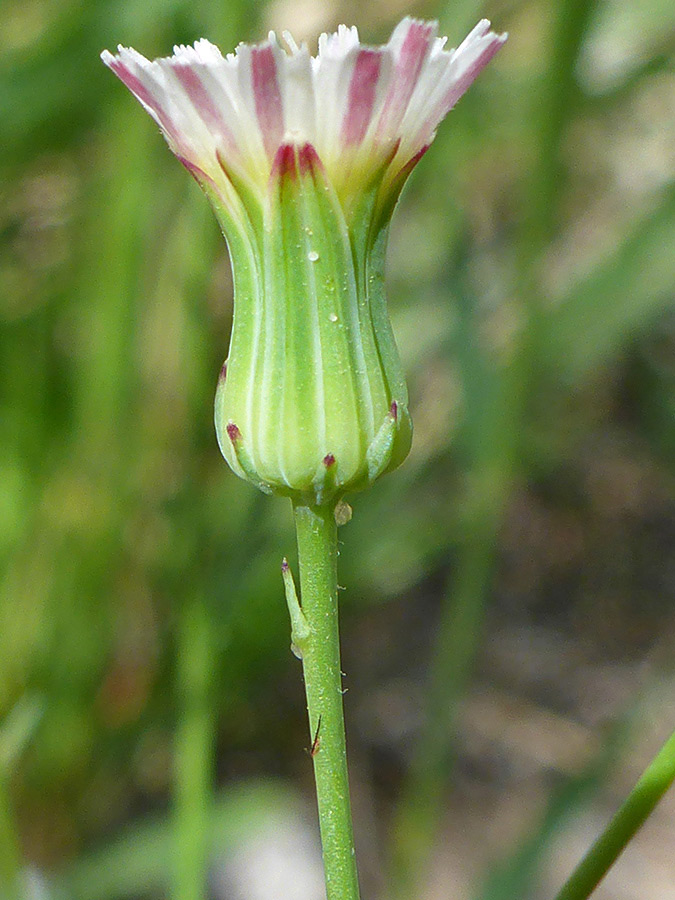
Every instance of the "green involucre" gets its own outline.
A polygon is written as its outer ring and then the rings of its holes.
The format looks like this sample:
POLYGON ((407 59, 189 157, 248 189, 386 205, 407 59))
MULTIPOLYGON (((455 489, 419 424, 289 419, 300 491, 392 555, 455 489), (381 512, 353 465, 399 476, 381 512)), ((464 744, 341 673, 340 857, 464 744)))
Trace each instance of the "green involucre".
POLYGON ((241 192, 238 214, 216 207, 230 248, 235 284, 235 309, 229 356, 218 386, 214 411, 220 449, 233 470, 262 489, 321 504, 349 490, 363 489, 382 473, 401 463, 409 451, 412 433, 405 382, 387 313, 384 291, 384 260, 387 222, 375 225, 375 200, 348 223, 339 200, 311 146, 283 146, 279 149, 266 196, 260 200, 241 192))

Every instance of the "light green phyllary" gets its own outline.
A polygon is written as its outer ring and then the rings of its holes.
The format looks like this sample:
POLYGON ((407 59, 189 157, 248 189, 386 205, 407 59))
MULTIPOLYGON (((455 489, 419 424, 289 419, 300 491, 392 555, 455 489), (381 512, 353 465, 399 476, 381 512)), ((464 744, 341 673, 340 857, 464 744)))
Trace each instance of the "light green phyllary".
MULTIPOLYGON (((356 209, 348 226, 344 209, 311 143, 281 145, 275 157, 265 202, 254 213, 260 217, 260 227, 250 235, 246 265, 235 262, 237 301, 230 353, 216 396, 216 423, 221 449, 233 468, 266 490, 309 495, 319 502, 332 499, 336 492, 362 487, 404 458, 410 446, 411 431, 405 384, 384 305, 383 272, 384 228, 369 234, 373 209, 356 209)), ((373 198, 363 199, 371 207, 373 198)))
POLYGON ((434 23, 404 19, 385 46, 361 46, 355 27, 320 37, 317 57, 284 33, 289 50, 282 49, 273 33, 262 45, 241 45, 225 58, 208 40, 175 48, 174 56, 151 62, 129 48, 102 57, 157 121, 174 153, 193 174, 213 204, 230 249, 235 285, 235 309, 229 354, 217 387, 215 420, 220 448, 233 470, 265 491, 290 495, 296 500, 319 505, 361 488, 400 463, 408 453, 412 433, 406 386, 386 308, 383 271, 389 222, 405 179, 434 138, 436 127, 505 40, 489 31, 489 22, 482 20, 456 50, 445 50, 434 23))

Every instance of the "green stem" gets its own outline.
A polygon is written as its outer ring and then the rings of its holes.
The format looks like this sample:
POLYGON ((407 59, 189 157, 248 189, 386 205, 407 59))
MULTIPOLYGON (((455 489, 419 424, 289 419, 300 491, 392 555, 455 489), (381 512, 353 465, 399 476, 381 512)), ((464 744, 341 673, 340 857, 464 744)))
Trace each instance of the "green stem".
POLYGON ((332 504, 320 507, 294 505, 299 558, 302 608, 310 632, 301 645, 323 854, 327 900, 358 900, 359 892, 349 794, 340 664, 337 586, 337 531, 332 504))
POLYGON ((212 778, 215 719, 211 697, 211 683, 214 664, 214 652, 208 611, 202 599, 198 598, 186 604, 180 625, 177 670, 180 715, 175 740, 174 841, 172 897, 176 900, 205 900, 208 865, 209 828, 212 811, 212 778))
POLYGON ((644 772, 631 793, 605 831, 595 843, 557 895, 556 900, 586 900, 594 890, 675 779, 675 733, 673 733, 644 772))

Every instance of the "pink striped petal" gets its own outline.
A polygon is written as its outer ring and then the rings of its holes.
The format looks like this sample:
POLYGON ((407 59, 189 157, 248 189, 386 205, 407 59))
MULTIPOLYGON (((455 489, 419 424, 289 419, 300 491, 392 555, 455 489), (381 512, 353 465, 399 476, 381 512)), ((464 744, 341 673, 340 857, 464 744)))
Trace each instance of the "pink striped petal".
POLYGON ((447 113, 452 108, 468 89, 479 74, 496 54, 504 42, 505 37, 500 35, 493 35, 492 40, 485 44, 479 54, 462 73, 450 88, 437 112, 440 118, 444 117, 447 113))
POLYGON ((284 131, 282 99, 277 76, 277 66, 271 44, 252 47, 251 62, 252 85, 254 94, 256 113, 263 138, 264 147, 269 157, 273 158, 283 136, 284 131))
POLYGON ((389 90, 385 99, 377 131, 378 138, 382 139, 395 132, 401 122, 431 48, 437 30, 435 22, 424 22, 416 20, 405 20, 395 31, 390 42, 390 46, 394 43, 398 29, 406 26, 407 31, 401 45, 389 90))
POLYGON ((173 70, 196 110, 205 123, 214 133, 227 141, 231 146, 235 145, 234 138, 222 115, 194 67, 188 63, 174 63, 173 70))
MULTIPOLYGON (((402 132, 408 132, 406 147, 420 146, 431 141, 439 124, 471 85, 478 75, 499 50, 507 38, 506 34, 498 35, 490 31, 490 22, 482 19, 456 50, 433 53, 430 59, 429 69, 441 67, 436 74, 436 82, 425 85, 422 78, 402 124, 402 132)), ((431 80, 428 71, 425 80, 431 80)))
POLYGON ((362 141, 370 123, 375 99, 376 89, 380 73, 382 57, 381 51, 370 49, 364 49, 359 51, 350 81, 347 106, 343 120, 341 138, 345 145, 349 146, 358 144, 362 141))
POLYGON ((119 57, 115 57, 104 50, 102 57, 104 62, 117 76, 155 118, 157 122, 167 135, 177 146, 181 146, 180 132, 169 115, 164 106, 159 100, 158 95, 146 87, 143 83, 119 57))

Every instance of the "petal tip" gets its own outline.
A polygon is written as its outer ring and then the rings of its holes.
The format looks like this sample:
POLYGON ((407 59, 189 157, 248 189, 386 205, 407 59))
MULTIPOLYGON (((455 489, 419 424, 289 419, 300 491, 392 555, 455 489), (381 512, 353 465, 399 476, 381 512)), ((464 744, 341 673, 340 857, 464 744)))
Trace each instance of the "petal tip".
POLYGON ((299 175, 311 175, 321 168, 321 161, 313 145, 307 141, 301 144, 286 140, 278 148, 274 157, 271 176, 273 178, 295 177, 299 175))
POLYGON ((275 154, 272 166, 271 179, 293 176, 296 174, 295 149, 293 143, 282 143, 278 148, 275 154))
POLYGON ((226 427, 226 431, 230 440, 233 445, 236 445, 241 439, 241 433, 238 427, 234 422, 230 421, 226 427))
POLYGON ((312 144, 306 141, 298 150, 298 167, 301 174, 312 174, 321 167, 321 163, 320 158, 312 144))

